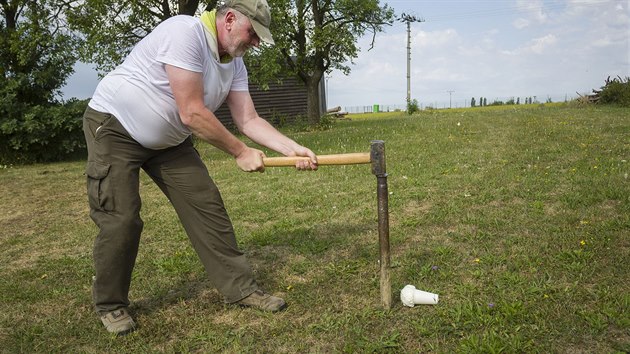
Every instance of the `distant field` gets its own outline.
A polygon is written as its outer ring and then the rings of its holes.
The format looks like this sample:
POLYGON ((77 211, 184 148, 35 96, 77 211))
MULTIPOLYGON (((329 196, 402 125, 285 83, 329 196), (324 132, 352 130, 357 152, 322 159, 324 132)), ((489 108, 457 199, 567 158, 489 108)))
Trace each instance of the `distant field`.
POLYGON ((287 128, 287 134, 321 154, 368 151, 371 139, 386 141, 394 304, 390 312, 380 309, 375 181, 368 165, 322 167, 316 172, 300 172, 286 168, 251 174, 240 172, 230 157, 203 143, 198 147, 222 193, 243 250, 248 254, 262 288, 285 297, 290 307, 279 315, 227 306, 209 282, 167 199, 144 174, 141 181, 145 227, 131 291, 132 311, 142 327, 128 338, 109 337, 90 307, 91 249, 96 230, 88 216, 82 161, 19 167, 0 166, 0 336, 1 352, 202 352, 458 352, 623 353, 630 349, 630 114, 621 108, 573 108, 558 104, 424 111, 411 117, 403 113, 351 115, 328 131, 300 132, 287 128), (408 308, 399 303, 399 291, 406 283, 440 295, 439 305, 408 308))

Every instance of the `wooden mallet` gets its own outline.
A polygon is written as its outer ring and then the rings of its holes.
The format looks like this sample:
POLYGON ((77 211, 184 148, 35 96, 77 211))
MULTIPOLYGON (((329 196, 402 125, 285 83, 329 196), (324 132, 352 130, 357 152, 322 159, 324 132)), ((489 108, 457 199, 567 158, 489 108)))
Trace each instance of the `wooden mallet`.
MULTIPOLYGON (((353 153, 326 155, 320 155, 317 157, 319 166, 328 165, 340 165, 363 164, 371 163, 372 168, 372 172, 377 178, 378 220, 380 265, 380 286, 382 306, 386 309, 390 309, 392 301, 390 270, 389 214, 388 211, 388 192, 384 142, 380 140, 375 140, 371 142, 371 149, 370 153, 353 153)), ((280 167, 295 166, 296 162, 309 159, 306 157, 270 157, 263 159, 265 167, 280 167)))

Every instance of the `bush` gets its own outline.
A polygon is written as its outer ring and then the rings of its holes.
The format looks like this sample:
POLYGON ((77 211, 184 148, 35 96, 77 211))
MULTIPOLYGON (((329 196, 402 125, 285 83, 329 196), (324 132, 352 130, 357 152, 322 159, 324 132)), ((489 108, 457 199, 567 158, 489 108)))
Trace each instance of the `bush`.
POLYGON ((312 126, 310 130, 321 131, 332 129, 337 121, 334 115, 330 114, 326 114, 321 117, 319 123, 313 126, 312 126))
POLYGON ((87 104, 87 100, 80 101, 73 99, 63 104, 42 106, 38 105, 24 108, 20 115, 13 115, 13 117, 0 117, 0 164, 17 164, 58 161, 85 151, 85 143, 82 128, 82 116, 87 104))
POLYGON ((274 109, 270 112, 268 121, 278 128, 281 128, 287 125, 292 120, 288 114, 284 113, 282 113, 274 109))
POLYGON ((605 104, 610 104, 619 105, 625 107, 630 107, 630 77, 626 77, 625 80, 618 76, 618 77, 611 80, 610 78, 607 79, 605 84, 598 93, 599 97, 598 103, 605 104))
POLYGON ((415 114, 413 113, 419 112, 419 105, 417 99, 413 99, 407 103, 407 113, 410 115, 415 114))

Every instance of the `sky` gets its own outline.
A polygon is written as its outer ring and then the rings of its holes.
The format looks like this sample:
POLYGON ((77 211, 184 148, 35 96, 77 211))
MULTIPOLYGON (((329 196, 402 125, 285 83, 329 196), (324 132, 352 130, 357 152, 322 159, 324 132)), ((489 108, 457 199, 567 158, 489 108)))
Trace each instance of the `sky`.
MULTIPOLYGON (((469 106, 472 97, 485 97, 488 102, 530 97, 542 102, 549 100, 556 102, 574 98, 579 94, 586 94, 603 86, 607 77, 630 77, 630 0, 437 0, 433 1, 381 0, 395 10, 396 14, 411 14, 424 21, 410 23, 411 63, 410 68, 411 98, 416 99, 421 107, 447 108, 469 106)), ((336 70, 326 76, 328 107, 340 106, 349 112, 361 106, 387 105, 404 107, 407 95, 407 25, 400 20, 376 35, 371 49, 372 33, 368 34, 358 40, 361 53, 350 63, 351 73, 347 76, 336 70)), ((79 63, 62 91, 64 98, 76 97, 81 99, 91 97, 98 81, 97 74, 89 64, 79 63)))

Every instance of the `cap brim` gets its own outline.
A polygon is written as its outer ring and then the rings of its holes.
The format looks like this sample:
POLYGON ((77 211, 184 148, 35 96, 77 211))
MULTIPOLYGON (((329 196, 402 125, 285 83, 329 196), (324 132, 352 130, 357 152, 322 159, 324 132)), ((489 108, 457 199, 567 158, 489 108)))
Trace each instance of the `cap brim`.
POLYGON ((250 21, 254 30, 258 36, 261 40, 262 41, 272 45, 275 44, 270 31, 269 30, 269 29, 264 26, 257 21, 252 19, 250 19, 250 21))

